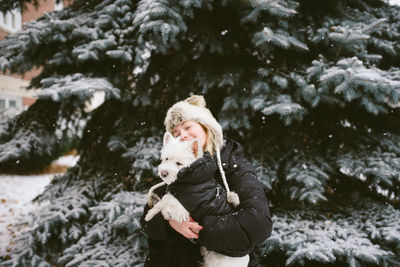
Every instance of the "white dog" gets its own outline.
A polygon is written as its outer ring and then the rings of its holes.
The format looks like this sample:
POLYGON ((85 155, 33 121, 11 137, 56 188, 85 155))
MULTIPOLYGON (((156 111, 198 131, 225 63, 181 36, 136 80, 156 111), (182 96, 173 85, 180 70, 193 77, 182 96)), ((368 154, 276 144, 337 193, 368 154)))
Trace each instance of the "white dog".
POLYGON ((152 192, 156 189, 166 184, 171 184, 177 179, 177 175, 180 169, 188 166, 203 155, 203 151, 197 138, 187 142, 180 142, 179 138, 175 138, 168 132, 164 134, 163 147, 161 151, 161 163, 158 167, 158 174, 162 179, 164 181, 150 188, 148 195, 148 203, 151 208, 145 217, 146 222, 147 221, 151 220, 160 210, 163 216, 166 220, 173 219, 178 222, 189 221, 190 214, 173 195, 169 193, 165 194, 161 200, 152 192), (195 154, 192 148, 197 142, 197 153, 195 154))
MULTIPOLYGON (((167 192, 161 199, 152 191, 166 184, 171 184, 177 179, 177 175, 180 169, 188 166, 197 159, 203 156, 203 152, 198 139, 194 139, 186 142, 180 142, 179 138, 175 138, 168 132, 164 134, 163 143, 163 147, 161 151, 161 158, 162 162, 158 168, 158 174, 164 181, 154 186, 149 190, 148 199, 148 203, 151 208, 145 216, 145 220, 147 221, 151 220, 154 216, 160 212, 166 220, 172 219, 179 222, 189 221, 190 214, 180 202, 171 194, 167 192)), ((203 266, 206 267, 244 267, 248 265, 249 261, 249 255, 241 257, 231 257, 220 254, 213 251, 208 251, 205 247, 201 247, 201 253, 204 259, 203 266)))

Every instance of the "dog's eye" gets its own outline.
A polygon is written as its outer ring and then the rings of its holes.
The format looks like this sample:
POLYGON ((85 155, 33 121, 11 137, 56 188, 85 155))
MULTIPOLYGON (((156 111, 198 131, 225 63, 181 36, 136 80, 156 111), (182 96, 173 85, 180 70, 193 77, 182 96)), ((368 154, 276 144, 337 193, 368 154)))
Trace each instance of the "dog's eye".
POLYGON ((177 165, 179 166, 184 165, 180 162, 176 162, 177 165))

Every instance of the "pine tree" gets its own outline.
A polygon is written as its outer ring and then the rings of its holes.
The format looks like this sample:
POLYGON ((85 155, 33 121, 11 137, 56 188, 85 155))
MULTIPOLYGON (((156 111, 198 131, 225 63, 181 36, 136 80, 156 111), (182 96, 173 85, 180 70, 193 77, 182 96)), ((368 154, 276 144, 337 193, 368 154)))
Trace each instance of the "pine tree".
MULTIPOLYGON (((251 0, 245 1, 167 0, 76 0, 73 5, 60 11, 46 14, 0 43, 0 69, 21 74, 36 66, 43 66, 42 72, 31 81, 31 86, 43 89, 36 104, 25 112, 23 124, 18 118, 6 122, 0 132, 1 149, 0 164, 11 164, 16 157, 23 157, 26 165, 30 160, 49 157, 47 150, 55 149, 54 134, 55 120, 86 121, 79 144, 80 162, 64 174, 56 177, 37 201, 50 201, 40 212, 31 215, 30 228, 14 246, 10 255, 2 255, 4 266, 142 266, 147 245, 139 224, 146 190, 158 180, 155 169, 158 162, 165 113, 172 104, 192 94, 204 94, 208 105, 223 127, 225 135, 241 142, 254 165, 271 203, 274 226, 272 236, 259 246, 252 255, 251 266, 371 266, 397 266, 400 261, 400 133, 398 124, 400 116, 400 8, 378 0, 302 0, 251 0), (105 92, 105 103, 89 113, 85 113, 81 106, 97 91, 105 92), (34 153, 34 139, 44 147, 34 153)), ((24 168, 14 163, 14 168, 24 168)))

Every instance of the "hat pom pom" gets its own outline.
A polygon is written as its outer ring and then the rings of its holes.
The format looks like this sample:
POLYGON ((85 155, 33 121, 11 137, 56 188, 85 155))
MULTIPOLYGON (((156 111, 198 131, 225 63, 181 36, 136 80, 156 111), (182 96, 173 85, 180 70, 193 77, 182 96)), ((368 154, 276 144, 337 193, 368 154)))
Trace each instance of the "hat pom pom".
POLYGON ((199 95, 193 95, 193 96, 186 98, 185 101, 193 105, 204 108, 205 106, 206 108, 206 103, 204 97, 199 95))
POLYGON ((239 197, 238 194, 232 191, 230 191, 227 195, 227 199, 228 203, 230 203, 235 207, 237 207, 240 203, 239 197))

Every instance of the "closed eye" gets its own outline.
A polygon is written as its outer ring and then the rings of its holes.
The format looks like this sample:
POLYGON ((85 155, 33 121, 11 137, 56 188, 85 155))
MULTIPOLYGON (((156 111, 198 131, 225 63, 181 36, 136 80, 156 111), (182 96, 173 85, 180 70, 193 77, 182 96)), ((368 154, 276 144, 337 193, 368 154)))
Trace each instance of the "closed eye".
POLYGON ((179 166, 180 166, 184 165, 180 162, 177 162, 175 163, 179 166))

